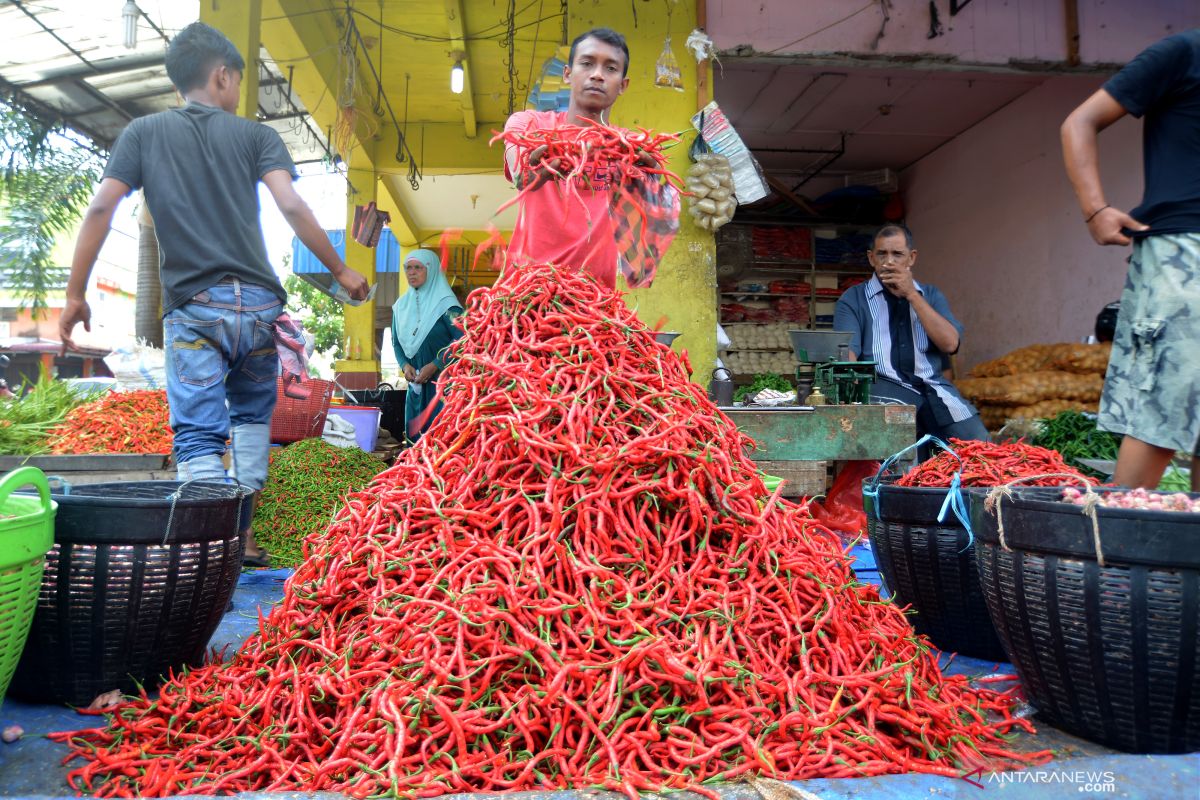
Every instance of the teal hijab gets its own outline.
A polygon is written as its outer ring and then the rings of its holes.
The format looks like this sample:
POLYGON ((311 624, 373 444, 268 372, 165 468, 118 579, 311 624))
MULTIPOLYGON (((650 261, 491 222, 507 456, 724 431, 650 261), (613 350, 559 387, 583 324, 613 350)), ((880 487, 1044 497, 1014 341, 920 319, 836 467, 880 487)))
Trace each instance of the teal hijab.
POLYGON ((392 323, 393 335, 407 358, 414 358, 425 339, 436 323, 449 309, 461 307, 449 284, 443 271, 437 254, 427 248, 411 251, 404 259, 405 264, 414 260, 421 262, 427 269, 426 283, 418 289, 410 288, 394 303, 392 323))

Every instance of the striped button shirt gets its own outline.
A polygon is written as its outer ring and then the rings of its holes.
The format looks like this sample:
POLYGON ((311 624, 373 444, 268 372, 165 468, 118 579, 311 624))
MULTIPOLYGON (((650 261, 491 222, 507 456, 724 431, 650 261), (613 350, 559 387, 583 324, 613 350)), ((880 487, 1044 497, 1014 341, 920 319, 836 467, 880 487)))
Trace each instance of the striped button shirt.
MULTIPOLYGON (((923 396, 940 425, 964 421, 977 413, 942 374, 949 366, 949 356, 932 343, 908 301, 889 295, 876 275, 868 281, 852 287, 842 294, 835 308, 834 330, 853 332, 850 348, 861 360, 875 360, 877 378, 889 381, 923 396)), ((935 310, 955 327, 961 337, 964 328, 953 315, 944 296, 935 286, 914 282, 915 288, 935 310)))

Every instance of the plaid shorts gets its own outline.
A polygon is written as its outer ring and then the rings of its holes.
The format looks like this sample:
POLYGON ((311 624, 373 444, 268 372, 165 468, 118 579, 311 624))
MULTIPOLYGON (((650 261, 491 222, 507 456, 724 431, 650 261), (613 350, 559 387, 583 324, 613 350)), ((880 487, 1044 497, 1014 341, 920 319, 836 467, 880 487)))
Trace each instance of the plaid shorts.
POLYGON ((1135 244, 1123 296, 1100 407, 1099 428, 1131 436, 1155 446, 1194 453, 1200 445, 1200 297, 1200 233, 1147 236, 1135 244))

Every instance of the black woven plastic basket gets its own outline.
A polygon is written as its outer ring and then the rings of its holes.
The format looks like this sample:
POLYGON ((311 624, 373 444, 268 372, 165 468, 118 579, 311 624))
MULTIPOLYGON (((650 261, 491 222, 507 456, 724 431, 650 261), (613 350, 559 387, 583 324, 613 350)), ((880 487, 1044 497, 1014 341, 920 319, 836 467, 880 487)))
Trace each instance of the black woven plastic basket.
POLYGON ((966 529, 952 513, 941 523, 937 518, 946 496, 945 489, 893 486, 895 476, 882 476, 879 481, 876 499, 864 492, 869 539, 884 584, 898 604, 911 606, 909 616, 916 631, 927 636, 939 649, 987 660, 1006 660, 1004 649, 993 628, 979 580, 974 553, 966 529))
POLYGON ((115 689, 133 693, 140 682, 150 690, 172 669, 202 663, 209 641, 228 605, 240 573, 243 545, 238 531, 248 523, 249 502, 230 484, 193 482, 151 481, 77 486, 69 494, 53 496, 59 507, 55 525, 55 545, 49 553, 31 631, 11 688, 11 694, 35 701, 87 704, 99 694, 115 689))
POLYGON ((971 490, 969 496, 981 580, 992 619, 1032 703, 1049 722, 1079 736, 1121 750, 1145 753, 1182 753, 1200 750, 1200 686, 1196 686, 1200 639, 1200 515, 1100 507, 1096 509, 1103 566, 1098 562, 1092 522, 1077 505, 1060 502, 1061 488, 1016 488, 1012 497, 998 502, 1007 547, 1001 545, 997 515, 985 508, 986 490, 971 490))

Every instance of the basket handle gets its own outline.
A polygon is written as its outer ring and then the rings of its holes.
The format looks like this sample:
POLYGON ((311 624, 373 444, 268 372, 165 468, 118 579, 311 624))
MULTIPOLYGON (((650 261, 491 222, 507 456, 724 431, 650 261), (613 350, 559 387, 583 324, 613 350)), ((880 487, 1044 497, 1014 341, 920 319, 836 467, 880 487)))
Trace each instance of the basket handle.
POLYGON ((37 489, 43 508, 48 510, 51 506, 51 492, 44 473, 40 469, 30 466, 23 466, 9 472, 0 482, 0 506, 5 502, 14 490, 31 484, 37 489))
POLYGON ((932 442, 961 462, 954 450, 946 443, 939 438, 930 434, 926 434, 918 441, 893 454, 883 461, 871 482, 870 487, 873 493, 877 491, 882 476, 906 453, 916 449, 927 442, 932 442))
POLYGON ((883 474, 891 468, 901 456, 930 441, 952 456, 959 464, 959 469, 955 471, 937 518, 939 522, 943 522, 949 513, 953 512, 963 525, 969 537, 968 548, 973 542, 973 535, 966 503, 961 494, 961 459, 949 444, 931 434, 926 434, 920 440, 890 456, 882 463, 869 485, 864 484, 863 491, 864 497, 871 497, 877 520, 881 519, 880 503, 878 497, 879 484, 883 474))

